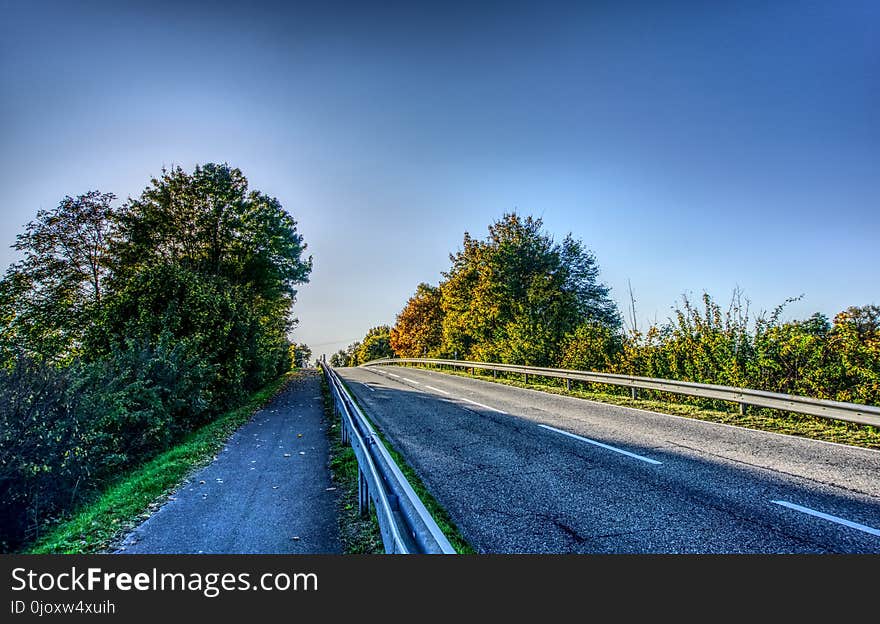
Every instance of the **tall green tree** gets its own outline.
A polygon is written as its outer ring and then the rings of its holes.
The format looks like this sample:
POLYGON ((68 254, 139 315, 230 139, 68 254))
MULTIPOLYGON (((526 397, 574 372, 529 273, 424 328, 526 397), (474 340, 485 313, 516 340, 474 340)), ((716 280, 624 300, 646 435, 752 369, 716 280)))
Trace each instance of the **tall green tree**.
POLYGON ((4 321, 0 330, 0 347, 8 354, 14 351, 49 361, 65 361, 80 354, 85 333, 93 324, 104 298, 109 270, 109 252, 117 211, 112 205, 116 195, 92 191, 74 198, 67 195, 54 210, 41 210, 17 237, 13 247, 24 256, 8 268, 0 286, 0 317, 4 321))
POLYGON ((255 190, 248 190, 248 181, 238 168, 210 163, 196 168, 189 174, 179 167, 164 171, 161 177, 152 179, 139 198, 129 200, 119 216, 119 241, 114 247, 114 268, 120 279, 127 279, 132 272, 157 264, 174 263, 205 273, 224 277, 235 283, 247 285, 263 297, 276 298, 282 295, 296 296, 295 285, 307 282, 313 259, 303 257, 306 247, 293 219, 282 207, 278 200, 255 190))
POLYGON ((371 360, 385 358, 393 357, 394 353, 390 341, 391 328, 386 325, 382 325, 369 329, 364 339, 360 344, 356 352, 356 360, 348 365, 358 365, 371 360))
POLYGON ((96 354, 107 354, 133 337, 155 346, 165 335, 175 342, 186 343, 190 352, 200 352, 216 371, 212 389, 227 403, 291 365, 288 334, 295 321, 290 317, 298 284, 307 282, 313 260, 304 256, 306 247, 294 221, 277 200, 248 187, 248 181, 239 169, 209 163, 189 173, 177 167, 152 180, 138 198, 129 200, 119 213, 111 254, 113 298, 91 345, 96 354))
POLYGON ((542 365, 556 364, 567 336, 583 323, 592 323, 615 329, 620 326, 620 317, 615 304, 609 297, 610 289, 599 281, 599 269, 594 255, 579 241, 568 235, 559 244, 544 230, 542 220, 510 213, 491 225, 486 241, 478 241, 465 234, 462 250, 451 256, 452 266, 440 286, 443 317, 443 349, 450 354, 483 360, 542 365))
POLYGON ((298 368, 303 368, 307 367, 312 357, 312 350, 307 344, 301 343, 295 343, 290 345, 290 354, 294 366, 298 368))

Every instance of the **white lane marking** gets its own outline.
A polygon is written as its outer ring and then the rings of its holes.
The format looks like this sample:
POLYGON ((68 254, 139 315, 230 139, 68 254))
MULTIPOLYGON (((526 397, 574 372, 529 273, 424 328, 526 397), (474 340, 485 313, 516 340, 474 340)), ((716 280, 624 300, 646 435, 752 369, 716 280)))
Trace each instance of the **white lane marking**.
POLYGON ((361 386, 362 385, 372 392, 376 391, 369 385, 367 383, 361 382, 361 386))
POLYGON ((461 397, 461 400, 486 409, 503 414, 506 414, 506 412, 477 402, 466 398, 461 397))
POLYGON ((446 391, 426 384, 425 388, 441 393, 447 395, 451 394, 450 393, 446 391))
POLYGON ((416 381, 405 377, 401 377, 402 380, 416 385, 421 385, 420 383, 416 381))
POLYGON ((543 424, 539 424, 538 426, 558 433, 605 449, 622 454, 626 456, 652 464, 661 466, 662 462, 655 460, 636 454, 590 439, 580 436, 543 424))
POLYGON ((397 375, 392 373, 388 373, 386 374, 390 377, 397 378, 399 379, 400 377, 397 375))
POLYGON ((773 500, 772 503, 791 509, 813 516, 820 518, 880 537, 880 530, 842 518, 821 512, 789 502, 780 500, 773 500))

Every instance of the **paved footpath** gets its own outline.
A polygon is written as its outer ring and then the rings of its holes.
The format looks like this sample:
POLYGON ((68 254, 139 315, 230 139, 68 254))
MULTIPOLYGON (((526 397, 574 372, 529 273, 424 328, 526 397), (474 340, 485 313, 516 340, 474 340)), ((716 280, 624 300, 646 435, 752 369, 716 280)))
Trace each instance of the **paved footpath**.
POLYGON ((162 507, 124 539, 118 553, 141 553, 232 554, 255 553, 275 554, 338 553, 341 549, 337 521, 337 496, 328 469, 328 443, 324 428, 320 373, 306 370, 278 396, 237 431, 212 463, 190 476, 162 507))

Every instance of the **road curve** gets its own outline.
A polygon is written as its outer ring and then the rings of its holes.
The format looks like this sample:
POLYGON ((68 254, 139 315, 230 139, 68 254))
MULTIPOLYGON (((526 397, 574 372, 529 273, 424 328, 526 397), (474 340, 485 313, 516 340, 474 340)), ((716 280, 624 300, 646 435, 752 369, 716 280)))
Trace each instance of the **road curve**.
POLYGON ((509 553, 879 553, 880 541, 880 452, 615 406, 413 368, 380 366, 336 369, 369 416, 410 463, 478 552, 509 553))

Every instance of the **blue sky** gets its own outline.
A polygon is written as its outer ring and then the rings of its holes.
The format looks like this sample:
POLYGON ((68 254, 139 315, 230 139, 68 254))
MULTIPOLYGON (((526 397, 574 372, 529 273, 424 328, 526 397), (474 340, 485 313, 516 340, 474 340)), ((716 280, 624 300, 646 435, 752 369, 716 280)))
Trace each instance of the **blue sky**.
POLYGON ((482 238, 489 223, 511 210, 543 217, 546 227, 560 238, 570 231, 594 251, 619 304, 628 305, 627 282, 631 281, 641 322, 665 319, 681 294, 708 291, 725 303, 738 285, 757 309, 771 309, 789 296, 806 295, 787 309, 789 319, 820 311, 830 316, 850 305, 880 303, 880 153, 880 3, 838 2, 620 3, 392 3, 0 2, 0 269, 16 259, 9 245, 38 209, 55 207, 62 197, 98 189, 125 197, 138 194, 163 165, 227 162, 242 169, 253 187, 277 197, 297 220, 316 262, 310 283, 300 289, 295 337, 326 354, 358 338, 372 325, 391 322, 420 281, 436 283, 466 230, 482 238))

